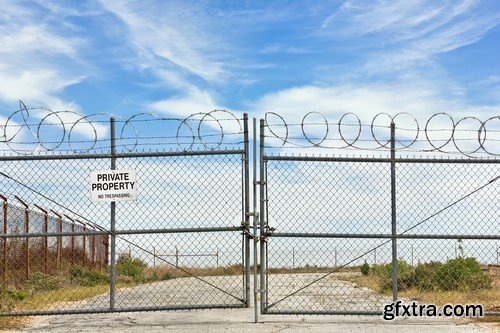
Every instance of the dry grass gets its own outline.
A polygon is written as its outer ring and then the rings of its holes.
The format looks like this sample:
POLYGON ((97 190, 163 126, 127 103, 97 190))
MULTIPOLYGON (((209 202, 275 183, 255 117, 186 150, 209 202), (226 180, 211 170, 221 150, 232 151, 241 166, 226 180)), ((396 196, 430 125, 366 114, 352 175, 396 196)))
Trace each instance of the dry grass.
MULTIPOLYGON (((51 308, 57 307, 62 302, 71 302, 78 301, 93 297, 107 292, 110 286, 104 285, 98 285, 100 286, 86 287, 68 287, 56 290, 41 292, 23 300, 17 302, 12 310, 13 311, 45 310, 51 308)), ((27 326, 32 320, 32 318, 26 317, 0 317, 0 327, 3 329, 19 329, 27 326)))
POLYGON ((232 265, 230 266, 221 267, 215 268, 204 268, 182 267, 179 269, 169 266, 146 267, 144 270, 145 281, 168 280, 178 278, 189 277, 194 275, 197 276, 224 276, 239 275, 243 274, 243 265, 232 265))
MULTIPOLYGON (((414 288, 408 290, 400 291, 398 294, 400 297, 424 303, 433 304, 440 306, 447 304, 483 304, 485 311, 500 311, 500 268, 493 268, 488 271, 493 280, 492 288, 488 289, 468 291, 442 291, 436 290, 428 291, 424 291, 414 288)), ((356 276, 334 277, 336 278, 354 283, 360 286, 367 287, 375 291, 388 296, 392 294, 390 290, 381 291, 380 286, 380 277, 373 275, 361 276, 356 276)), ((500 316, 489 316, 476 320, 480 321, 500 323, 500 316)))

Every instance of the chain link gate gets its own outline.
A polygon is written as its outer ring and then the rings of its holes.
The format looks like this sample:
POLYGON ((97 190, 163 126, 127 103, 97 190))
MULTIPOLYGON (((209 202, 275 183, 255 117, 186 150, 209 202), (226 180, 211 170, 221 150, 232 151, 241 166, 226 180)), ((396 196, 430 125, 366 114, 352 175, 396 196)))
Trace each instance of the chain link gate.
POLYGON ((466 122, 477 118, 464 118, 456 122, 448 115, 440 114, 430 117, 423 131, 413 116, 404 123, 395 121, 409 115, 401 114, 392 117, 382 113, 365 126, 355 114, 344 114, 337 123, 329 123, 322 114, 311 112, 298 121, 288 123, 277 113, 266 113, 266 119, 260 121, 260 265, 260 305, 262 314, 323 314, 382 315, 383 306, 394 301, 427 303, 436 305, 474 303, 484 304, 485 315, 498 315, 500 311, 500 268, 498 260, 500 244, 500 215, 499 190, 500 166, 498 146, 500 116, 479 123, 479 130, 461 127, 466 122), (380 152, 381 157, 365 157, 331 156, 332 149, 346 153, 354 149, 380 152), (452 122, 452 129, 433 128, 438 117, 452 122), (441 156, 451 147, 460 158, 441 156), (396 157, 396 152, 408 150, 410 157, 396 157), (385 124, 380 124, 381 117, 387 117, 385 124), (428 156, 415 156, 415 151, 428 156), (419 133, 426 136, 419 140, 419 133))
POLYGON ((138 114, 126 119, 119 117, 109 119, 100 114, 83 117, 68 111, 33 110, 21 104, 21 108, 9 117, 4 127, 3 151, 10 151, 0 158, 0 191, 3 207, 0 257, 1 291, 0 316, 198 309, 209 308, 240 308, 249 306, 249 217, 248 115, 241 119, 226 111, 215 111, 180 119, 159 117, 151 114, 138 114), (90 202, 90 171, 109 170, 136 170, 138 197, 136 201, 90 202), (36 111, 41 120, 34 122, 36 111))

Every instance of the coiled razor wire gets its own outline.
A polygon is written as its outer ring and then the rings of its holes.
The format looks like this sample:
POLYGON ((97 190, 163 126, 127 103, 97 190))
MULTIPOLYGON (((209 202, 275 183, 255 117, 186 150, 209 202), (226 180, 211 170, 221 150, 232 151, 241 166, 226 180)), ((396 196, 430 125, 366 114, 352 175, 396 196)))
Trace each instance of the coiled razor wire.
POLYGON ((264 118, 266 127, 269 133, 269 137, 278 140, 282 146, 288 144, 296 148, 304 148, 313 147, 342 149, 346 148, 367 149, 363 144, 369 141, 377 145, 372 149, 388 149, 390 145, 390 135, 383 137, 376 130, 382 128, 389 129, 392 122, 397 130, 395 141, 398 145, 397 149, 415 148, 416 143, 424 142, 431 147, 427 149, 419 149, 416 151, 450 153, 445 148, 451 143, 460 154, 470 157, 474 154, 482 152, 495 157, 500 156, 500 152, 487 147, 487 143, 491 143, 497 147, 500 146, 500 116, 491 117, 483 121, 476 117, 464 117, 457 120, 447 113, 436 113, 429 117, 422 128, 415 116, 403 111, 393 116, 387 113, 379 113, 374 116, 369 125, 363 125, 359 117, 353 113, 346 113, 341 116, 338 122, 332 123, 320 112, 314 111, 306 114, 299 123, 287 123, 284 117, 274 112, 267 112, 264 118), (341 145, 328 145, 328 141, 334 140, 327 137, 334 135, 333 131, 337 132, 341 145), (446 133, 446 138, 437 140, 431 137, 431 132, 446 133), (477 136, 463 139, 458 135, 464 132, 477 132, 477 136), (467 122, 477 124, 478 130, 464 128, 467 122), (474 148, 466 149, 461 142, 468 141, 474 143, 474 148), (411 137, 403 139, 397 134, 403 132, 412 132, 411 137), (300 128, 299 136, 291 136, 293 126, 300 128), (362 136, 362 127, 369 127, 368 139, 362 136), (440 123, 445 123, 447 127, 436 127, 432 124, 436 122, 441 118, 440 123), (346 133, 348 129, 355 133, 349 138, 346 133), (493 122, 498 122, 495 130, 491 129, 493 122), (309 134, 311 126, 315 126, 313 135, 309 134), (314 122, 310 120, 313 116, 318 120, 314 122), (496 132, 497 138, 490 137, 496 132), (397 126, 403 123, 406 127, 397 126), (348 122, 347 118, 355 119, 348 122), (405 117, 406 121, 401 120, 405 117))
MULTIPOLYGON (((166 118, 150 113, 138 113, 127 118, 107 113, 97 113, 84 116, 71 110, 55 111, 45 108, 29 108, 20 100, 18 110, 13 112, 0 127, 0 143, 4 143, 10 151, 23 155, 32 155, 39 151, 59 151, 63 144, 67 144, 71 152, 86 153, 95 150, 98 142, 108 140, 99 137, 99 126, 107 125, 110 120, 100 120, 96 118, 115 117, 122 126, 118 129, 120 146, 130 153, 144 145, 140 140, 151 136, 140 136, 139 123, 151 121, 174 123, 175 136, 167 138, 173 138, 179 150, 188 151, 201 146, 205 149, 216 150, 226 143, 225 139, 243 132, 241 118, 226 110, 215 110, 204 113, 196 113, 183 118, 166 118), (88 139, 76 141, 75 136, 82 128, 86 129, 88 139), (224 121, 235 122, 237 130, 229 132, 223 126, 224 121), (32 149, 22 149, 18 147, 29 143, 37 146, 32 149), (56 127, 60 129, 46 134, 46 127, 56 127), (205 126, 211 127, 211 133, 206 133, 205 126), (77 144, 85 143, 85 147, 76 147, 77 144), (43 139, 50 133, 51 140, 43 139), (30 138, 26 139, 26 133, 30 138)), ((500 116, 494 116, 482 121, 478 118, 469 116, 457 119, 446 113, 437 113, 429 117, 422 128, 414 116, 404 111, 393 116, 387 113, 379 113, 373 117, 369 125, 363 124, 358 116, 351 112, 343 114, 336 123, 329 122, 323 113, 312 111, 304 115, 299 124, 287 123, 284 117, 274 112, 267 112, 264 118, 266 126, 272 138, 278 139, 282 146, 289 145, 300 148, 314 147, 344 149, 348 148, 367 150, 364 145, 368 141, 375 143, 374 149, 388 149, 390 145, 390 136, 381 137, 379 129, 389 129, 391 122, 395 124, 397 131, 395 140, 398 144, 398 149, 414 149, 417 143, 425 142, 431 148, 425 149, 416 149, 416 151, 449 153, 448 147, 452 144, 456 151, 469 157, 482 152, 495 157, 500 156, 500 150, 494 150, 488 146, 498 147, 500 131, 489 129, 497 122, 496 128, 500 128, 500 116), (332 146, 328 144, 330 136, 335 134, 339 136, 340 146, 332 146), (300 126, 300 137, 291 137, 291 126, 300 126), (438 140, 430 136, 432 132, 446 133, 446 138, 438 140), (477 132, 476 136, 467 139, 459 138, 463 132, 477 132), (466 123, 473 123, 478 126, 477 130, 464 129, 466 123), (412 132, 411 138, 401 139, 400 132, 412 132), (462 146, 464 141, 471 141, 475 147, 468 149, 462 146), (363 127, 369 127, 369 134, 364 136, 363 127), (404 123, 412 128, 403 128, 397 125, 404 123), (314 125, 314 135, 308 134, 314 125), (435 128, 436 121, 441 124, 439 128, 435 128), (320 121, 311 121, 313 117, 320 121), (495 132, 498 137, 491 137, 495 132)))
POLYGON ((65 144, 69 145, 69 150, 80 153, 87 153, 95 149, 98 141, 106 141, 110 139, 99 138, 99 127, 108 123, 110 117, 117 119, 117 123, 122 125, 118 129, 119 137, 116 139, 121 141, 121 147, 132 153, 140 144, 140 138, 151 138, 147 136, 142 137, 137 123, 150 121, 165 122, 173 122, 176 127, 175 141, 179 149, 183 151, 189 151, 194 149, 195 145, 201 146, 209 150, 217 150, 225 143, 224 139, 231 135, 242 134, 243 130, 241 119, 231 112, 224 110, 214 110, 209 112, 192 114, 184 118, 166 118, 150 113, 139 113, 126 118, 119 115, 107 113, 96 113, 85 116, 71 110, 55 111, 45 108, 28 108, 23 102, 19 101, 20 108, 12 113, 0 127, 0 143, 4 143, 12 152, 22 155, 32 155, 40 151, 57 151, 65 144), (84 140, 74 140, 75 135, 83 126, 86 130, 88 139, 84 140), (234 123, 237 129, 229 132, 223 128, 223 121, 230 121, 234 123), (17 147, 24 144, 31 144, 37 146, 32 149, 21 149, 17 147), (217 133, 204 133, 204 126, 208 126, 217 133), (51 130, 49 134, 43 131, 48 127, 58 127, 57 131, 51 130), (85 147, 75 147, 76 143, 85 143, 85 147), (49 141, 43 138, 48 134, 52 137, 49 141), (43 115, 43 117, 37 119, 34 114, 43 115), (180 139, 189 139, 186 143, 180 139), (21 121, 15 121, 16 116, 21 121), (133 134, 126 135, 126 131, 133 134), (187 131, 187 135, 181 134, 187 131), (30 137, 26 139, 26 134, 30 137))

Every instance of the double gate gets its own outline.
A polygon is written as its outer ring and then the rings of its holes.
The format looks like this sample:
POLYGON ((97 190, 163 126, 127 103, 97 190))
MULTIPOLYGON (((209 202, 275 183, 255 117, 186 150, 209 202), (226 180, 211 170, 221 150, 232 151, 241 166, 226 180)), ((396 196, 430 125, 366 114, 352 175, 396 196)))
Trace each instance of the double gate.
POLYGON ((335 124, 315 112, 308 114, 300 121, 288 125, 281 116, 269 112, 258 127, 254 119, 251 141, 247 114, 242 119, 226 111, 214 111, 178 119, 141 114, 126 118, 97 115, 82 117, 67 111, 32 110, 22 105, 3 125, 3 155, 0 159, 0 195, 4 203, 1 239, 2 306, 0 316, 195 309, 255 307, 255 321, 260 314, 381 314, 384 305, 397 300, 414 300, 435 304, 473 302, 471 294, 484 295, 486 313, 498 315, 499 270, 499 160, 488 142, 497 131, 491 129, 498 117, 481 122, 478 131, 464 130, 478 136, 479 148, 462 147, 459 136, 464 120, 453 121, 450 138, 432 138, 431 117, 423 130, 400 127, 395 116, 380 127, 374 119, 366 128, 355 115, 345 115, 335 124), (90 172, 98 170, 136 170, 138 197, 136 201, 90 202, 90 172), (381 157, 331 156, 330 152, 352 152, 353 148, 381 152, 381 157), (468 278, 442 273, 452 266, 464 263, 474 266, 468 278), (403 157, 395 155, 404 149, 432 155, 403 157), (451 145, 458 157, 440 158, 451 145), (38 112, 41 116, 36 123, 30 115, 38 112), (372 147, 363 146, 365 142, 376 144, 372 147))

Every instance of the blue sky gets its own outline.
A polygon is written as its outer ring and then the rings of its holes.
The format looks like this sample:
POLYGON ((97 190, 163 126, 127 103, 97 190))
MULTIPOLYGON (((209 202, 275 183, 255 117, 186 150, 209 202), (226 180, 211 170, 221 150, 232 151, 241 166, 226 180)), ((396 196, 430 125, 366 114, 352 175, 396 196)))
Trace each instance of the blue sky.
POLYGON ((483 119, 500 114, 500 2, 496 1, 204 1, 27 1, 3 0, 0 7, 0 115, 6 116, 18 108, 19 98, 29 106, 44 106, 55 110, 70 109, 85 114, 104 112, 127 115, 146 111, 172 115, 183 115, 216 109, 227 109, 259 116, 270 110, 291 117, 315 110, 336 117, 348 111, 367 116, 381 112, 394 113, 406 111, 423 117, 438 112, 448 112, 454 115, 478 115, 483 119))

